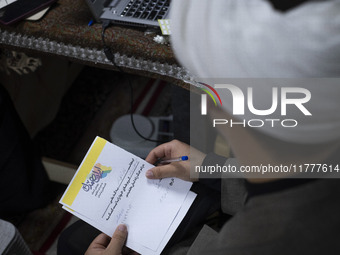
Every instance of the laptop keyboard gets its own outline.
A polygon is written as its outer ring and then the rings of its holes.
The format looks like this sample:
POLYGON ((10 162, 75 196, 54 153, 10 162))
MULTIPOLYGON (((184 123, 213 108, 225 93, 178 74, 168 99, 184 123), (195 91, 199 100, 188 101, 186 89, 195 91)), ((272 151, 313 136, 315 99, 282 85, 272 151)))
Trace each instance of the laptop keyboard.
POLYGON ((145 19, 150 20, 154 20, 163 19, 169 8, 170 2, 170 0, 130 0, 130 1, 124 10, 121 14, 121 16, 137 18, 145 19))

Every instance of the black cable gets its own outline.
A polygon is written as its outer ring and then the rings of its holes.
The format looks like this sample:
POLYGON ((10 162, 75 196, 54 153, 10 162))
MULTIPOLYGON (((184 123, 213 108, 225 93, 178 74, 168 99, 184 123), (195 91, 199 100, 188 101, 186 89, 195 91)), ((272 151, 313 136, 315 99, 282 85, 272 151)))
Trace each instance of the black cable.
POLYGON ((141 134, 138 130, 135 124, 133 116, 133 88, 131 80, 129 76, 123 71, 121 67, 116 64, 114 55, 112 52, 110 47, 106 45, 105 38, 105 32, 108 27, 109 27, 110 23, 111 22, 105 21, 104 21, 102 25, 102 31, 101 35, 103 46, 104 53, 106 57, 119 71, 123 76, 123 77, 127 79, 130 89, 130 117, 132 125, 134 130, 137 134, 139 136, 143 139, 147 141, 159 143, 163 143, 164 141, 157 140, 148 138, 141 134))

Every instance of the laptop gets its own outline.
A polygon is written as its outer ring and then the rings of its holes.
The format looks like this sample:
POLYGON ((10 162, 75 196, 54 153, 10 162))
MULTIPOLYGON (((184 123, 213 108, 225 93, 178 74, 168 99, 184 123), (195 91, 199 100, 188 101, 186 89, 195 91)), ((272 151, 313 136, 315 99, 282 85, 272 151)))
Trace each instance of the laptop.
POLYGON ((111 23, 125 25, 141 27, 159 27, 158 19, 167 19, 169 15, 170 0, 85 0, 87 3, 94 17, 97 22, 101 22, 108 19, 111 23))

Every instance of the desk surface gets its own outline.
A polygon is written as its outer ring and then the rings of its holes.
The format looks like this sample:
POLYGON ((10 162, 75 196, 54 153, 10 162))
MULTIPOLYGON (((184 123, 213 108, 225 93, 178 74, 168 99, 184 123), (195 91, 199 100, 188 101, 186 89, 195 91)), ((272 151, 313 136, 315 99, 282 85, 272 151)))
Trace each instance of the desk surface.
MULTIPOLYGON (((0 46, 17 50, 42 54, 54 55, 67 58, 73 61, 103 68, 114 69, 113 65, 107 60, 102 50, 101 31, 102 31, 101 24, 95 24, 89 27, 88 24, 92 17, 90 12, 84 0, 59 0, 40 21, 23 21, 11 26, 0 25, 0 46)), ((179 66, 170 47, 166 45, 159 44, 153 41, 155 34, 146 34, 145 31, 133 28, 117 26, 112 26, 106 30, 106 42, 115 54, 116 59, 116 63, 128 72, 132 73, 166 80, 182 86, 186 86, 194 81, 190 74, 183 68, 179 66)))

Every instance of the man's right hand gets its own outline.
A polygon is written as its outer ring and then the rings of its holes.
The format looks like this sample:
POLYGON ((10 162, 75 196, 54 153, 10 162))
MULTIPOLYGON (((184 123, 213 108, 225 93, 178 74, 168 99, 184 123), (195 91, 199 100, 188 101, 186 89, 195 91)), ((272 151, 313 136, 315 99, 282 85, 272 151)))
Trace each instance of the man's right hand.
POLYGON ((147 162, 154 164, 160 159, 166 159, 177 158, 183 156, 188 156, 190 160, 186 161, 173 162, 165 165, 159 165, 151 169, 146 172, 146 177, 150 179, 159 179, 169 177, 176 177, 186 181, 198 181, 198 174, 196 177, 193 172, 190 176, 190 166, 198 165, 200 166, 205 156, 202 152, 196 150, 184 143, 177 140, 173 140, 173 141, 163 144, 153 149, 149 154, 146 159, 147 162))

